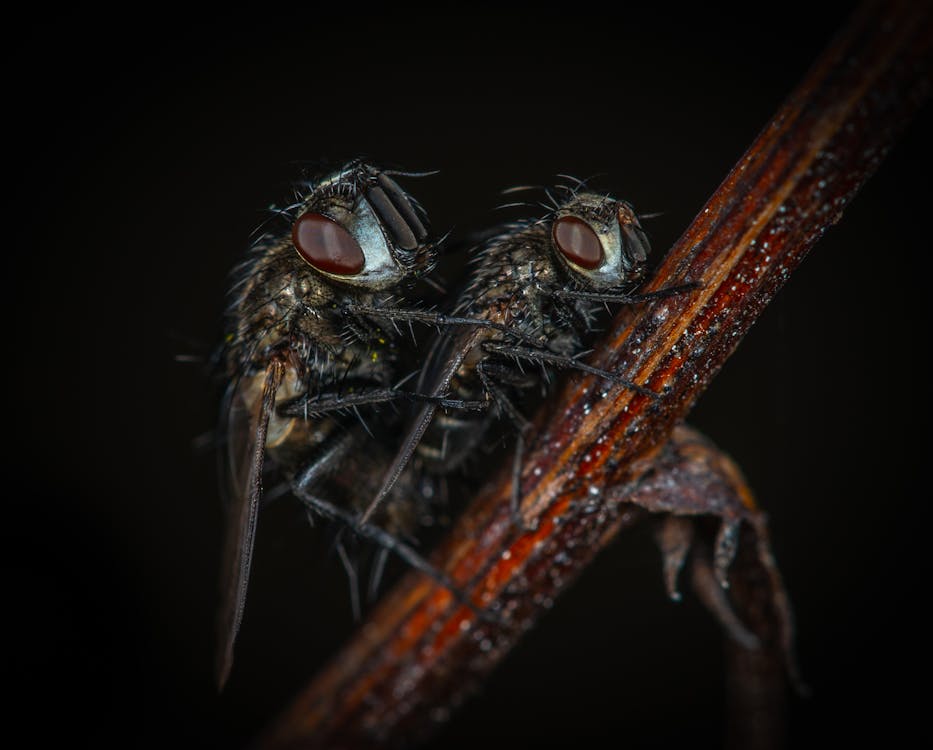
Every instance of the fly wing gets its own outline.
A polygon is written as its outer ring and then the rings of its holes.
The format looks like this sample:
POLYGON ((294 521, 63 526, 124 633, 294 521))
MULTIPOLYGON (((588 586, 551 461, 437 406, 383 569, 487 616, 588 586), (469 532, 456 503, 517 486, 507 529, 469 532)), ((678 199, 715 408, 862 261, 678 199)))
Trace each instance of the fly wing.
MULTIPOLYGON (((436 338, 419 376, 418 392, 436 398, 442 398, 447 394, 451 380, 474 347, 478 345, 482 337, 488 334, 488 330, 478 327, 470 327, 453 334, 443 334, 436 338)), ((380 489, 360 518, 361 523, 367 522, 383 503, 411 460, 437 409, 436 403, 428 402, 420 409, 391 465, 385 474, 380 489)))
POLYGON ((217 679, 219 689, 224 686, 232 667, 234 643, 242 620, 254 543, 261 492, 266 436, 283 370, 281 363, 275 362, 268 367, 264 377, 258 402, 247 397, 249 381, 240 379, 229 397, 226 416, 227 436, 225 458, 229 494, 221 573, 221 597, 218 621, 217 679))

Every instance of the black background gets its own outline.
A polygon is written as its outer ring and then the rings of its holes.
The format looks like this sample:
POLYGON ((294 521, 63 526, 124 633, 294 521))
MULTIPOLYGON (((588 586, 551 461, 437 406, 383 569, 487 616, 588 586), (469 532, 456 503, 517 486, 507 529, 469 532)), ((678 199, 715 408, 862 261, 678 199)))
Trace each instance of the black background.
MULTIPOLYGON (((300 160, 368 154, 412 168, 442 170, 414 187, 439 232, 489 224, 504 187, 552 182, 555 174, 606 175, 597 182, 646 212, 664 212, 649 225, 657 258, 675 240, 838 27, 847 7, 791 8, 767 22, 724 11, 578 6, 495 13, 463 5, 432 17, 408 11, 281 9, 248 15, 107 17, 53 15, 9 28, 5 48, 7 184, 14 195, 5 227, 8 402, 4 538, 5 680, 18 696, 6 731, 100 746, 149 747, 168 741, 235 747, 261 729, 350 631, 347 589, 336 564, 293 507, 273 506, 262 520, 247 614, 230 689, 218 699, 212 684, 212 632, 221 513, 211 456, 195 447, 216 419, 214 395, 198 366, 175 362, 175 355, 207 351, 217 339, 226 274, 269 204, 284 199, 300 160)), ((872 738, 895 742, 922 730, 929 665, 922 608, 927 602, 928 330, 930 114, 927 109, 764 314, 690 417, 739 461, 772 519, 774 547, 797 611, 801 664, 815 697, 791 701, 790 730, 793 747, 872 738)), ((718 746, 722 743, 722 664, 718 630, 692 598, 675 606, 663 597, 657 554, 645 529, 629 533, 603 554, 437 739, 435 747, 563 745, 718 746)))

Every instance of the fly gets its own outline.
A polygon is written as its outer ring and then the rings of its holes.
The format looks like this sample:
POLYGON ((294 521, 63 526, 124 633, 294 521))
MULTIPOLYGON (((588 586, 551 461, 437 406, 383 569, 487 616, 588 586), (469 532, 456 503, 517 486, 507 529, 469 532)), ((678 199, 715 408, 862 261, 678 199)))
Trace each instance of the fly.
MULTIPOLYGON (((379 476, 392 455, 386 453, 382 465, 370 431, 388 427, 380 404, 419 396, 399 389, 401 367, 415 367, 397 324, 471 325, 471 321, 418 309, 403 297, 413 281, 427 273, 436 261, 436 247, 429 242, 425 215, 419 204, 399 186, 393 177, 417 175, 386 171, 358 159, 327 175, 298 184, 294 203, 274 213, 279 226, 260 235, 245 261, 235 270, 227 312, 223 363, 228 381, 220 430, 226 437, 221 454, 229 503, 222 572, 217 669, 218 685, 224 685, 232 665, 234 644, 243 616, 266 463, 277 465, 290 483, 290 488, 312 513, 353 526, 354 531, 437 578, 441 575, 398 538, 412 528, 415 511, 394 502, 380 518, 380 526, 359 522, 346 469, 356 477, 379 476)), ((471 405, 442 398, 440 404, 467 408, 471 405)), ((345 552, 341 546, 337 549, 351 573, 345 552)))
POLYGON ((548 393, 556 370, 575 370, 595 375, 656 400, 658 394, 643 386, 581 361, 586 339, 594 329, 599 309, 609 303, 631 304, 679 293, 696 287, 690 283, 637 296, 630 291, 644 278, 650 243, 630 203, 580 189, 563 188, 564 197, 546 217, 512 224, 482 243, 475 258, 476 267, 453 310, 453 315, 493 322, 495 327, 475 327, 441 332, 427 355, 416 390, 437 397, 449 395, 464 401, 486 403, 486 413, 472 413, 460 410, 438 412, 438 402, 427 402, 420 408, 379 490, 361 518, 365 521, 378 511, 411 460, 417 460, 428 471, 444 476, 463 464, 483 442, 496 420, 506 420, 517 436, 513 462, 512 513, 520 527, 519 488, 522 454, 530 425, 522 405, 530 390, 548 393))

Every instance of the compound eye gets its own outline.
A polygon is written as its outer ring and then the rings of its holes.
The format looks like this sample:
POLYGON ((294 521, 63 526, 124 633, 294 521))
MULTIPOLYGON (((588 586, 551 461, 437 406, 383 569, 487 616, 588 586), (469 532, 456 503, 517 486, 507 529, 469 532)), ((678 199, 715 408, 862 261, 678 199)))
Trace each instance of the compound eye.
POLYGON ((292 239, 299 254, 312 266, 324 272, 337 275, 355 275, 362 271, 365 261, 364 254, 358 242, 340 225, 328 217, 315 213, 305 213, 294 223, 292 230, 292 239))
POLYGON ((557 247, 568 260, 578 266, 588 270, 597 269, 604 261, 604 251, 601 243, 596 233, 585 221, 573 216, 565 216, 560 218, 554 223, 553 232, 553 239, 557 247))

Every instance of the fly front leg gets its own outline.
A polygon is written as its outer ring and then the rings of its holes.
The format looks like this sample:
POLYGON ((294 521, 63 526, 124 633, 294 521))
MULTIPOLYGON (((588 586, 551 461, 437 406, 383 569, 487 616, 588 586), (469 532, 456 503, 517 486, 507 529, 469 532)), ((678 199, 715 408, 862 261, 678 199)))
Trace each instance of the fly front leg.
POLYGON ((578 300, 596 302, 615 303, 629 305, 669 298, 699 289, 701 285, 696 282, 688 282, 683 284, 667 287, 650 292, 638 294, 632 294, 609 292, 593 292, 561 289, 550 292, 554 297, 565 300, 578 300))
POLYGON ((447 327, 470 327, 496 331, 530 344, 537 345, 537 340, 533 337, 529 336, 513 326, 482 318, 475 318, 449 315, 432 310, 421 310, 386 307, 379 307, 357 304, 347 304, 344 309, 348 314, 354 316, 364 316, 379 319, 384 319, 396 324, 400 322, 418 322, 441 329, 447 327))
POLYGON ((482 400, 476 401, 457 399, 405 391, 395 387, 370 387, 350 392, 324 392, 316 394, 313 398, 302 396, 282 404, 277 411, 280 416, 296 417, 305 419, 318 418, 329 414, 348 412, 362 406, 369 406, 401 401, 419 403, 431 403, 442 407, 472 411, 482 411, 488 408, 488 403, 482 400))
POLYGON ((608 371, 588 365, 578 359, 541 348, 494 343, 490 342, 487 349, 506 357, 512 357, 519 361, 523 360, 545 366, 549 365, 557 369, 571 369, 597 376, 632 391, 656 400, 660 398, 661 395, 646 387, 608 371))

